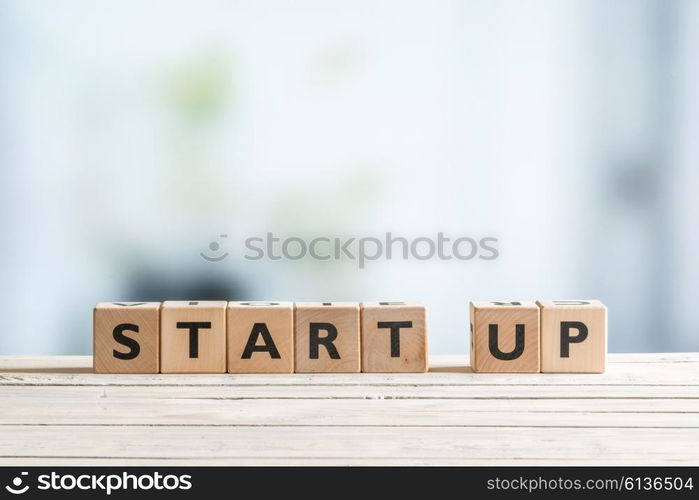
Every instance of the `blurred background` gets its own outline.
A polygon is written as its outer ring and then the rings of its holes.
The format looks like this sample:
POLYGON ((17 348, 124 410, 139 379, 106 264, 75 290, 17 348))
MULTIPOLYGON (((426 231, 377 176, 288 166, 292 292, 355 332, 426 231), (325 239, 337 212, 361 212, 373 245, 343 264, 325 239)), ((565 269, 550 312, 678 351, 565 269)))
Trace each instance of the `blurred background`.
POLYGON ((0 0, 0 305, 2 316, 0 354, 90 354, 92 307, 97 301, 186 299, 317 300, 418 300, 428 305, 431 353, 466 353, 469 299, 598 298, 608 304, 610 351, 699 351, 699 18, 699 3, 694 0, 468 0, 136 1, 0 0), (278 236, 381 236, 388 231, 401 236, 497 236, 500 257, 491 261, 394 260, 369 262, 363 271, 352 261, 245 260, 244 240, 272 231, 278 236), (199 257, 215 240, 230 257, 215 264, 199 257))

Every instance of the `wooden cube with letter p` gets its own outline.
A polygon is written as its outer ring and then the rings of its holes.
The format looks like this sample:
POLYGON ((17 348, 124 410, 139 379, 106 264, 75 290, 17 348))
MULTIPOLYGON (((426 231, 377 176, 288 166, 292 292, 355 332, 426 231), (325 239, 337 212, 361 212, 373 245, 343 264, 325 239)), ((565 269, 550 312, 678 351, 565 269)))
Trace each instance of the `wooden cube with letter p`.
POLYGON ((471 331, 471 361, 472 369, 477 372, 532 373, 540 372, 540 335, 539 308, 536 303, 529 301, 481 301, 470 303, 471 331))
POLYGON ((93 312, 93 368, 96 373, 159 373, 159 328, 160 302, 103 302, 96 305, 93 312))
POLYGON ((295 372, 300 373, 322 372, 327 373, 360 373, 360 311, 358 303, 348 302, 311 302, 307 303, 295 303, 295 372))
POLYGON ((428 367, 427 356, 427 334, 426 309, 424 305, 399 302, 372 302, 361 304, 361 334, 362 372, 384 373, 399 372, 426 372, 428 367))
POLYGON ((543 373, 601 373, 605 372, 607 344, 607 310, 603 303, 598 300, 541 300, 537 302, 541 309, 541 368, 543 373))
POLYGON ((162 304, 161 317, 161 373, 226 373, 226 301, 167 301, 162 304))
POLYGON ((294 306, 292 302, 230 302, 227 311, 227 333, 228 371, 232 373, 293 373, 294 369, 293 347, 294 341, 294 306))

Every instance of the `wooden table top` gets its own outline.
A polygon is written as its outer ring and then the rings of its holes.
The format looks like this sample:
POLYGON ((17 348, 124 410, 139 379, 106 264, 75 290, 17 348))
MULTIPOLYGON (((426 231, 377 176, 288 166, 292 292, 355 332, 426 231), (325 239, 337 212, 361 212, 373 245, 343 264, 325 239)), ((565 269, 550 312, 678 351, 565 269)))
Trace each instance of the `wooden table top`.
POLYGON ((432 356, 429 374, 205 375, 99 375, 91 373, 91 356, 41 357, 0 357, 0 464, 102 465, 263 464, 535 464, 623 464, 674 465, 699 463, 699 353, 668 354, 610 354, 607 373, 599 375, 567 374, 473 374, 465 356, 432 356))

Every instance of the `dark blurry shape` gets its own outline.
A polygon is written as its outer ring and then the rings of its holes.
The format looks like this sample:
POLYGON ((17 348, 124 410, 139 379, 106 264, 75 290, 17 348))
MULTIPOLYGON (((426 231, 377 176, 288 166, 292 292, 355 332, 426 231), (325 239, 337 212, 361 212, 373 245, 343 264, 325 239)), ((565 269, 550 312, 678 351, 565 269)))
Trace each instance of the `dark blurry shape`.
POLYGON ((629 207, 642 208, 654 206, 658 200, 660 184, 658 177, 659 173, 658 169, 646 162, 627 162, 626 164, 610 169, 614 174, 611 184, 614 193, 617 199, 629 207))
POLYGON ((183 274, 174 272, 165 274, 149 270, 135 273, 131 277, 127 286, 127 292, 129 300, 146 301, 187 300, 241 300, 246 299, 244 287, 234 279, 219 275, 183 274))

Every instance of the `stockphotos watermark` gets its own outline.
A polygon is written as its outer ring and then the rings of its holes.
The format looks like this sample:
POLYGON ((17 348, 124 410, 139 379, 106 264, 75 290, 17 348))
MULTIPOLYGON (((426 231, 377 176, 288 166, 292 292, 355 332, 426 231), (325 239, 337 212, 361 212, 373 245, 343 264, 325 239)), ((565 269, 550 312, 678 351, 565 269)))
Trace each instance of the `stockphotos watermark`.
POLYGON ((188 474, 161 474, 160 472, 133 474, 127 472, 103 474, 65 474, 53 472, 36 476, 36 482, 32 486, 28 471, 22 471, 19 475, 13 478, 5 487, 6 491, 14 495, 22 495, 32 489, 43 491, 65 491, 76 490, 98 492, 102 492, 109 495, 117 491, 159 491, 190 490, 192 486, 192 477, 188 474))
MULTIPOLYGON (((355 261, 360 269, 364 269, 370 261, 398 259, 425 261, 434 259, 467 261, 472 259, 493 260, 499 258, 498 239, 492 236, 476 238, 467 236, 449 237, 440 231, 434 236, 421 236, 410 238, 395 235, 388 231, 383 237, 370 236, 360 237, 336 237, 320 236, 308 239, 297 236, 279 237, 269 231, 263 236, 252 236, 244 240, 245 252, 243 257, 247 260, 288 260, 295 261, 307 258, 321 261, 338 260, 355 261)), ((218 239, 210 242, 206 251, 200 252, 200 257, 208 262, 220 262, 230 255, 223 247, 228 234, 221 234, 218 239)))

